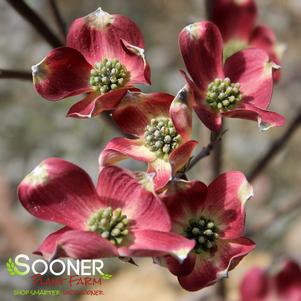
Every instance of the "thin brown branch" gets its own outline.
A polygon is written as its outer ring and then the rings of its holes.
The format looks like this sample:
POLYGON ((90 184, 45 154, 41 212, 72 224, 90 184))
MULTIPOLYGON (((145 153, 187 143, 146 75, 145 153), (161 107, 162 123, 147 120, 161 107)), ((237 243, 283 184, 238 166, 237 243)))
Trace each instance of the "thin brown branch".
POLYGON ((54 48, 62 46, 63 44, 60 40, 53 32, 41 17, 30 7, 23 1, 25 0, 6 0, 8 4, 10 4, 26 21, 30 23, 41 36, 54 48))
POLYGON ((247 231, 246 235, 249 236, 253 236, 257 234, 262 234, 262 232, 272 226, 275 221, 279 221, 279 220, 282 216, 286 216, 291 213, 292 213, 301 208, 301 195, 300 195, 292 201, 290 202, 286 202, 284 203, 273 211, 268 218, 266 218, 261 222, 257 223, 251 228, 247 231))
POLYGON ((63 37, 66 37, 66 25, 61 14, 56 0, 49 0, 49 4, 53 13, 55 20, 60 31, 63 37))
POLYGON ((214 149, 212 155, 212 162, 213 176, 214 178, 218 176, 220 173, 222 169, 222 167, 223 161, 222 163, 223 155, 222 157, 223 150, 223 146, 222 141, 220 138, 220 137, 224 132, 223 127, 224 129, 224 122, 221 129, 219 133, 212 132, 211 135, 211 142, 212 140, 214 141, 219 138, 219 142, 214 149))
MULTIPOLYGON (((212 162, 213 179, 214 178, 216 178, 220 173, 222 169, 223 161, 223 142, 224 141, 220 140, 220 143, 218 143, 216 148, 213 150, 213 154, 211 158, 212 162)), ((216 292, 217 296, 223 300, 226 300, 227 291, 225 279, 222 279, 216 283, 216 292)), ((219 136, 223 134, 223 130, 225 126, 224 120, 223 120, 221 129, 219 133, 215 133, 213 131, 211 134, 211 140, 214 139, 218 138, 219 136)))
POLYGON ((32 81, 32 75, 30 72, 26 71, 14 70, 0 69, 0 79, 13 79, 28 80, 32 81))
POLYGON ((226 299, 227 289, 226 284, 226 280, 227 279, 223 278, 217 282, 216 287, 216 291, 217 295, 221 298, 218 300, 225 301, 226 299))
POLYGON ((214 0, 206 0, 205 3, 205 8, 207 19, 209 19, 210 21, 212 14, 213 6, 214 4, 214 0))
POLYGON ((301 107, 299 111, 299 112, 289 125, 287 129, 283 134, 281 137, 274 141, 267 151, 266 151, 260 159, 255 163, 255 167, 250 171, 247 177, 249 181, 253 181, 266 167, 274 158, 286 145, 287 143, 295 132, 299 127, 301 124, 301 107))
POLYGON ((191 160, 185 171, 186 172, 193 168, 199 161, 205 158, 210 155, 213 150, 221 143, 223 135, 228 131, 226 130, 223 131, 218 134, 220 135, 211 135, 211 140, 209 144, 201 149, 199 153, 191 160))
POLYGON ((207 146, 203 147, 200 151, 191 161, 186 170, 187 171, 188 171, 194 167, 199 161, 205 158, 210 155, 214 147, 214 145, 211 141, 207 146))

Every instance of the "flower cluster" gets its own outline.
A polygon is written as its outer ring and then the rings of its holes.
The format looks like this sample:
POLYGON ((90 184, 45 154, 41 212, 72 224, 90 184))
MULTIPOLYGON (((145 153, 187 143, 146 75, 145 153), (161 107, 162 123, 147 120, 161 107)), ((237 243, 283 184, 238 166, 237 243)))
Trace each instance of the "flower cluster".
POLYGON ((73 22, 68 33, 66 46, 52 50, 41 62, 32 67, 34 86, 41 96, 52 101, 61 100, 71 96, 85 94, 84 98, 72 106, 67 113, 68 117, 89 118, 106 111, 110 112, 113 120, 128 137, 116 137, 109 141, 99 156, 99 177, 96 187, 86 172, 76 165, 59 158, 49 158, 38 165, 20 184, 18 190, 19 199, 26 210, 39 219, 64 224, 63 228, 47 236, 35 252, 51 260, 58 257, 86 258, 107 257, 131 258, 141 256, 153 258, 155 262, 165 267, 178 278, 180 285, 187 290, 194 291, 213 284, 228 274, 256 245, 244 236, 245 220, 244 204, 253 194, 253 190, 243 173, 232 171, 221 174, 208 186, 197 180, 189 181, 186 175, 192 154, 199 141, 192 139, 192 115, 194 111, 204 125, 214 133, 219 133, 224 116, 257 121, 262 130, 283 125, 284 119, 281 115, 268 111, 274 82, 280 75, 273 70, 279 68, 280 58, 263 41, 263 35, 274 38, 267 28, 253 27, 256 11, 254 1, 215 0, 213 4, 212 21, 198 22, 187 26, 179 33, 179 46, 188 72, 182 71, 186 83, 175 96, 161 92, 144 93, 134 85, 139 84, 150 84, 150 68, 145 58, 143 37, 137 25, 127 17, 120 15, 112 15, 99 8, 94 12, 73 22), (115 166, 119 161, 130 158, 147 163, 147 170, 143 172, 134 172, 115 166))

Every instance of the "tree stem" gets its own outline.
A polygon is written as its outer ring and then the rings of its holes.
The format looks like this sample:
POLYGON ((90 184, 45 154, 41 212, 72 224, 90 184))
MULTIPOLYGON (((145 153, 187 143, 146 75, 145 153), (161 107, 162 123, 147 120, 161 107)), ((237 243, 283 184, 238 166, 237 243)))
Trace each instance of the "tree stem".
POLYGON ((41 17, 24 2, 24 0, 6 0, 8 4, 10 4, 26 21, 30 23, 41 36, 54 48, 62 46, 63 44, 60 40, 53 32, 41 17))
MULTIPOLYGON (((218 143, 216 148, 213 150, 213 154, 211 160, 212 160, 212 164, 213 178, 216 178, 220 173, 222 169, 223 163, 223 144, 221 139, 219 144, 218 143)), ((226 300, 226 296, 227 292, 226 286, 225 279, 222 279, 216 283, 216 291, 217 295, 222 299, 220 300, 226 300)), ((225 123, 224 119, 222 122, 222 126, 219 133, 212 132, 211 135, 211 140, 214 139, 219 136, 224 132, 225 123)))
POLYGON ((221 139, 217 138, 224 132, 223 127, 224 129, 224 125, 222 125, 221 131, 217 133, 213 132, 211 134, 211 141, 216 141, 214 140, 219 139, 219 143, 216 146, 213 150, 212 157, 212 164, 213 176, 214 178, 218 176, 220 173, 222 169, 222 164, 223 164, 222 160, 222 156, 223 148, 222 139, 221 139))
POLYGON ((49 4, 51 8, 56 21, 58 27, 63 37, 66 37, 67 32, 66 29, 66 25, 61 14, 58 6, 56 0, 49 0, 49 4))
POLYGON ((212 15, 213 6, 214 2, 214 0, 206 0, 205 3, 205 8, 207 19, 210 20, 212 15))
POLYGON ((193 168, 199 161, 209 156, 215 148, 218 148, 218 145, 221 143, 223 135, 226 133, 226 130, 224 130, 215 135, 211 135, 210 143, 206 146, 203 147, 200 151, 190 162, 185 171, 186 172, 187 172, 193 168))
POLYGON ((283 135, 273 142, 266 152, 263 155, 255 164, 255 166, 249 173, 247 177, 250 181, 254 181, 255 179, 266 167, 274 158, 285 146, 295 132, 299 127, 301 123, 301 107, 298 113, 289 125, 287 129, 283 134, 283 135))
POLYGON ((13 79, 28 80, 32 81, 32 75, 31 73, 26 71, 14 70, 0 69, 0 79, 13 79))
POLYGON ((301 195, 298 195, 293 201, 287 202, 286 202, 274 210, 271 215, 267 218, 266 218, 261 222, 257 223, 251 228, 247 231, 246 235, 249 236, 254 236, 257 234, 262 234, 262 232, 272 226, 275 221, 279 221, 279 220, 282 216, 286 216, 291 213, 292 213, 301 208, 301 195))

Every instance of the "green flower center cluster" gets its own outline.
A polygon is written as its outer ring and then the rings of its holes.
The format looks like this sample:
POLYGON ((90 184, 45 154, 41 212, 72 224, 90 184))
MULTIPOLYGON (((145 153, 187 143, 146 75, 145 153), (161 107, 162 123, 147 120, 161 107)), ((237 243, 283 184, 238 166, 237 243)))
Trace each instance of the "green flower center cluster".
POLYGON ((184 232, 184 236, 190 239, 195 239, 196 243, 194 250, 197 254, 199 254, 205 251, 208 251, 216 247, 215 240, 219 237, 218 233, 218 229, 214 222, 213 221, 202 216, 198 219, 191 219, 188 226, 185 230, 184 232))
POLYGON ((100 209, 99 211, 92 215, 87 224, 89 230, 100 234, 103 238, 107 239, 111 242, 116 245, 120 245, 125 237, 129 234, 128 227, 128 222, 127 216, 122 214, 122 209, 118 208, 114 210, 110 207, 104 209, 100 209))
POLYGON ((164 157, 169 155, 174 149, 178 147, 181 140, 180 134, 178 135, 171 119, 164 117, 152 119, 150 124, 146 127, 144 136, 145 144, 152 152, 155 152, 158 157, 164 157))
POLYGON ((129 80, 129 73, 127 70, 117 59, 109 60, 105 58, 102 62, 96 63, 91 71, 90 78, 90 85, 92 86, 93 90, 102 94, 103 94, 124 86, 129 80))
POLYGON ((242 94, 240 91, 240 83, 231 83, 231 81, 228 77, 224 79, 216 79, 208 85, 208 89, 206 98, 206 102, 214 111, 223 112, 228 111, 232 109, 238 105, 242 98, 242 94))

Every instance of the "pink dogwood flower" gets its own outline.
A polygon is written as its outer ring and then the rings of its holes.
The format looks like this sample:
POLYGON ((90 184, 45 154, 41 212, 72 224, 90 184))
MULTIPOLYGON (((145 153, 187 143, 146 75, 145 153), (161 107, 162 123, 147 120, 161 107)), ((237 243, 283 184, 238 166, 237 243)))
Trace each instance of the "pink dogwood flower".
POLYGON ((191 79, 185 74, 186 79, 194 93, 195 102, 193 106, 196 113, 203 123, 212 131, 219 131, 221 127, 222 117, 227 117, 247 119, 257 121, 262 130, 266 130, 274 126, 282 126, 285 122, 284 117, 278 114, 267 110, 271 100, 273 87, 273 83, 272 70, 275 65, 270 59, 267 53, 261 49, 248 49, 238 52, 231 56, 223 63, 223 40, 220 32, 216 25, 210 22, 198 22, 185 27, 181 32, 179 36, 179 43, 183 58, 191 79))
POLYGON ((128 92, 117 108, 113 113, 113 118, 125 134, 129 134, 134 137, 133 139, 123 138, 115 138, 110 141, 100 155, 99 162, 101 167, 113 164, 125 159, 130 158, 148 163, 148 173, 155 173, 154 180, 155 189, 158 190, 164 187, 171 178, 186 165, 198 141, 191 140, 192 115, 190 101, 191 97, 185 86, 175 98, 169 94, 159 93, 144 94, 139 92, 128 92))
POLYGON ((39 219, 64 224, 63 228, 49 235, 43 242, 35 253, 42 255, 48 259, 52 259, 57 257, 88 258, 110 257, 153 256, 157 254, 170 254, 179 260, 183 260, 194 246, 194 243, 180 236, 169 232, 171 224, 167 210, 158 197, 145 189, 135 178, 134 174, 115 166, 104 168, 100 174, 96 188, 88 174, 78 166, 58 158, 49 158, 36 167, 20 184, 18 190, 19 199, 26 210, 39 219))
POLYGON ((34 85, 38 93, 47 100, 56 101, 72 96, 87 93, 86 97, 72 106, 67 114, 71 117, 91 117, 97 115, 106 110, 113 110, 128 90, 135 89, 134 84, 150 84, 150 69, 144 57, 144 43, 142 34, 136 24, 127 17, 120 15, 112 15, 99 9, 84 17, 76 19, 71 25, 67 38, 67 46, 52 50, 40 63, 32 67, 34 85))
MULTIPOLYGON (((269 54, 270 60, 279 65, 281 64, 282 55, 285 50, 285 46, 277 41, 277 39, 272 29, 264 25, 256 25, 257 13, 257 8, 255 0, 245 0, 241 1, 231 0, 211 0, 211 5, 210 20, 216 24, 220 30, 224 41, 224 57, 227 58, 236 52, 248 48, 254 47, 263 49, 269 54)), ((274 70, 273 75, 274 81, 278 81, 280 78, 280 70, 274 70)))
POLYGON ((183 263, 178 262, 169 256, 159 259, 161 263, 167 265, 170 272, 177 276, 180 284, 183 288, 189 291, 196 291, 213 284, 221 278, 227 277, 229 271, 233 269, 238 263, 245 256, 255 248, 255 244, 250 240, 243 237, 245 222, 245 212, 244 207, 245 203, 253 194, 252 186, 248 183, 244 175, 240 172, 232 171, 223 174, 216 178, 208 187, 204 184, 198 181, 185 182, 181 181, 170 183, 169 189, 162 196, 162 200, 166 205, 170 214, 172 223, 172 231, 196 242, 194 249, 190 253, 183 263))
POLYGON ((299 265, 294 260, 285 260, 281 265, 277 272, 272 274, 264 269, 256 267, 247 272, 242 281, 240 286, 241 296, 241 301, 268 301, 272 300, 277 301, 301 301, 301 270, 299 265))

